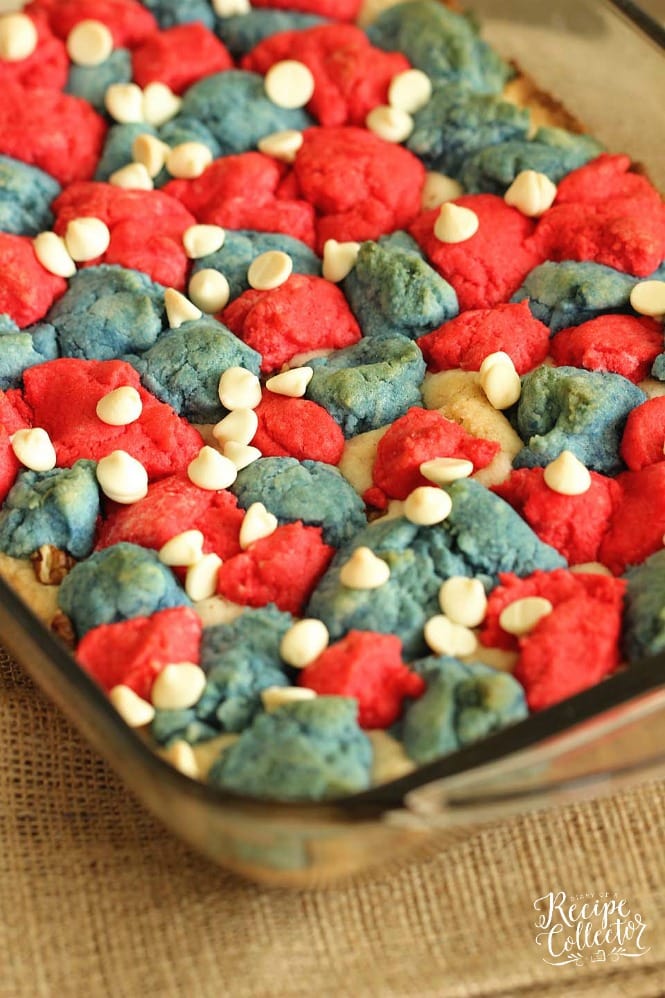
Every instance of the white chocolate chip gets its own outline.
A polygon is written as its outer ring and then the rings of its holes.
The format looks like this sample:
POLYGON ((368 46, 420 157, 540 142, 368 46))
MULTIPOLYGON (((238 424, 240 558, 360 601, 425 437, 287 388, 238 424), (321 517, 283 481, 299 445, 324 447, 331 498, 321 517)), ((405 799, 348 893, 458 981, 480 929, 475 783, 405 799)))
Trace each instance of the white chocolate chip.
POLYGON ((201 176, 213 160, 213 155, 208 146, 203 143, 191 141, 177 145, 170 150, 166 157, 165 165, 168 172, 174 177, 181 179, 194 179, 201 176))
POLYGON ((479 375, 480 384, 490 404, 497 410, 504 410, 517 402, 521 394, 521 381, 510 358, 504 360, 498 355, 502 352, 497 352, 484 360, 479 375))
POLYGON ((166 748, 160 751, 160 755, 176 769, 185 775, 193 779, 199 779, 201 776, 200 768, 194 750, 190 744, 183 739, 178 739, 166 748))
POLYGON ((65 278, 73 276, 76 272, 76 266, 67 249, 64 239, 52 231, 46 231, 38 234, 33 241, 34 252, 40 264, 50 273, 65 278))
POLYGON ((287 253, 280 251, 268 251, 256 257, 249 266, 247 278, 251 287, 257 290, 272 290, 282 285, 290 277, 293 267, 293 260, 287 253))
POLYGON ((452 507, 452 501, 447 492, 433 486, 419 486, 409 494, 404 503, 404 515, 412 523, 424 526, 435 525, 445 520, 450 514, 452 507))
POLYGON ((110 690, 109 697, 111 703, 126 723, 133 728, 139 728, 151 723, 155 715, 155 709, 151 704, 140 697, 130 688, 124 685, 117 685, 110 690))
POLYGON ((544 470, 544 482, 554 492, 568 496, 576 496, 586 493, 591 485, 591 477, 590 473, 583 463, 570 451, 564 449, 558 457, 547 465, 544 470))
POLYGON ((265 688, 261 692, 261 699, 265 710, 271 712, 286 704, 305 701, 315 699, 316 695, 315 691, 308 688, 302 687, 287 686, 285 687, 274 686, 265 688))
POLYGON ((268 135, 259 140, 258 145, 259 151, 282 162, 291 163, 295 161, 297 154, 303 143, 303 137, 302 132, 295 130, 283 130, 268 135))
POLYGON ((386 561, 379 557, 368 547, 362 546, 355 549, 348 561, 343 565, 340 574, 340 582, 348 588, 362 590, 366 590, 378 588, 384 585, 390 577, 390 568, 386 561))
POLYGON ((137 123, 143 121, 143 92, 137 84, 131 83, 113 83, 106 89, 104 100, 105 108, 114 120, 120 123, 137 123))
POLYGON ((234 366, 225 370, 220 378, 218 392, 220 401, 226 409, 231 410, 247 408, 254 409, 261 402, 261 385, 257 376, 250 371, 238 366, 234 366))
POLYGON ((523 214, 529 217, 538 217, 550 208, 556 197, 558 187, 544 174, 530 169, 521 171, 516 177, 504 195, 504 199, 507 204, 516 208, 523 214))
POLYGON ((184 322, 196 320, 202 317, 203 312, 185 296, 173 288, 166 288, 164 295, 164 301, 169 327, 173 329, 179 328, 184 322))
POLYGON ((0 17, 0 59, 11 62, 21 61, 32 55, 38 45, 38 36, 36 28, 32 19, 23 13, 15 12, 0 17))
POLYGON ((99 460, 96 470, 97 480, 104 494, 110 499, 121 504, 133 504, 146 496, 148 489, 148 475, 142 464, 124 450, 116 450, 99 460))
POLYGON ((361 244, 357 242, 339 242, 333 239, 327 239, 323 248, 323 259, 322 274, 325 279, 334 283, 339 283, 349 274, 356 264, 361 244))
POLYGON ((434 234, 441 242, 454 244, 468 240, 479 230, 479 219, 475 212, 470 209, 451 202, 446 202, 441 205, 439 214, 434 225, 434 234))
POLYGON ((190 598, 194 602, 212 597, 216 593, 219 570, 222 564, 222 559, 215 553, 204 554, 195 564, 187 568, 185 583, 185 591, 190 598))
POLYGON ((428 211, 441 206, 445 202, 451 201, 461 196, 464 190, 461 184, 456 180, 448 176, 435 171, 427 171, 421 195, 421 207, 423 211, 428 211))
POLYGON ((191 301, 206 314, 213 314, 222 310, 228 302, 230 295, 230 289, 226 277, 220 272, 212 268, 204 268, 193 274, 189 282, 188 291, 191 301))
POLYGON ((226 233, 222 227, 210 224, 195 224, 186 229, 183 235, 183 245, 189 259, 198 259, 216 252, 223 247, 226 233))
POLYGON ((114 46, 112 33, 104 23, 93 19, 88 19, 79 22, 69 33, 66 42, 67 53, 72 61, 79 66, 90 67, 97 66, 104 62, 112 53, 114 46))
POLYGON ((54 468, 56 464, 56 452, 49 435, 44 428, 35 427, 18 430, 10 437, 10 441, 14 455, 23 466, 33 471, 40 472, 48 471, 54 468))
POLYGON ((269 69, 265 77, 264 86, 266 94, 270 101, 281 108, 292 109, 304 107, 309 101, 313 95, 315 87, 315 80, 309 68, 298 60, 284 60, 276 63, 269 69))
POLYGON ((148 83, 142 94, 142 119, 156 127, 159 127, 177 115, 181 109, 182 99, 171 91, 167 85, 158 81, 148 83))
POLYGON ((170 149, 169 145, 149 133, 140 133, 132 142, 132 160, 142 164, 151 178, 156 177, 163 168, 170 149))
POLYGON ((159 561, 168 566, 188 567, 203 559, 204 534, 198 529, 190 529, 177 534, 170 538, 160 549, 158 553, 159 561))
POLYGON ((190 463, 187 470, 189 479, 200 488, 210 491, 216 491, 225 489, 232 485, 237 476, 237 468, 230 459, 224 456, 211 446, 204 446, 190 463))
POLYGON ((514 368, 514 364, 509 354, 503 351, 497 351, 487 355, 482 362, 479 369, 479 377, 482 378, 490 368, 496 364, 503 363, 514 368))
POLYGON ((597 574, 612 577, 612 572, 606 566, 599 562, 587 562, 574 565, 571 565, 569 570, 574 573, 583 574, 597 574))
POLYGON ((456 657, 463 657, 473 654, 477 647, 477 640, 475 634, 468 627, 455 623, 442 614, 433 616, 426 621, 424 628, 424 637, 428 646, 435 654, 456 657))
POLYGON ((444 615, 452 622, 470 628, 477 627, 484 619, 487 607, 487 600, 484 588, 479 579, 460 576, 452 576, 441 585, 439 592, 439 604, 444 615))
POLYGON ((271 392, 285 396, 296 398, 304 396, 308 385, 314 373, 312 368, 307 366, 290 369, 272 377, 266 381, 266 386, 271 392))
POLYGON ((474 467, 473 463, 466 459, 450 457, 439 457, 421 463, 419 470, 424 477, 438 485, 444 485, 460 479, 468 477, 473 473, 474 467))
POLYGON ((140 393, 132 386, 121 386, 104 395, 98 402, 96 406, 96 415, 105 424, 115 426, 123 426, 131 424, 141 417, 143 407, 140 393))
POLYGON ((154 187, 153 181, 144 164, 139 162, 133 162, 113 172, 109 177, 108 182, 112 185, 125 189, 144 190, 152 190, 154 187))
POLYGON ((432 84, 429 76, 420 69, 410 69, 399 73, 391 80, 388 91, 388 101, 391 106, 412 115, 425 106, 430 100, 432 93, 432 84))
POLYGON ((262 457, 262 452, 258 448, 233 441, 229 441, 224 444, 223 452, 225 457, 232 461, 238 471, 248 466, 258 459, 262 457))
POLYGON ((107 225, 101 220, 95 217, 81 217, 72 220, 68 223, 64 238, 67 251, 75 262, 87 262, 103 255, 109 246, 111 235, 107 225))
POLYGON ((633 288, 630 295, 630 304, 633 309, 640 314, 647 316, 658 318, 665 315, 665 281, 659 280, 647 280, 638 282, 633 288))
POLYGON ((294 623, 285 633, 280 644, 280 655, 287 664, 295 668, 304 668, 316 659, 325 649, 329 643, 329 632, 324 622, 316 618, 304 618, 294 623))
POLYGON ((271 535, 278 528, 278 521, 276 516, 268 511, 262 502, 254 502, 248 507, 240 527, 239 542, 241 549, 245 550, 255 542, 271 535))
POLYGON ((152 686, 151 693, 152 706, 160 710, 173 710, 186 709, 195 705, 201 697, 206 686, 206 675, 199 665, 190 662, 168 663, 157 676, 152 686))
POLYGON ((212 6, 214 11, 218 17, 223 18, 248 14, 251 10, 251 5, 250 0, 212 0, 212 6))
POLYGON ((230 441, 236 442, 247 446, 255 435, 258 428, 258 417, 253 409, 245 408, 239 408, 232 411, 215 425, 212 431, 212 435, 217 442, 223 445, 230 441))
POLYGON ((544 597, 533 596, 516 600, 504 608, 499 617, 499 626, 508 633, 517 636, 522 636, 530 633, 541 619, 551 613, 553 609, 552 603, 544 597))
POLYGON ((410 135, 414 127, 414 122, 412 117, 408 112, 389 105, 377 105, 366 115, 365 122, 367 128, 384 141, 397 144, 404 142, 410 135))

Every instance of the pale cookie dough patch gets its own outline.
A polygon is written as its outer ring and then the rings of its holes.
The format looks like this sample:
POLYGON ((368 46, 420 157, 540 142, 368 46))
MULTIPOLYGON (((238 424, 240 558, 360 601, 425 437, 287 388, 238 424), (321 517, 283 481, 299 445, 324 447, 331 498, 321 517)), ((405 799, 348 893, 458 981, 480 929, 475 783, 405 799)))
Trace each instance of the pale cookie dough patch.
POLYGON ((338 466, 340 472, 360 495, 373 486, 372 471, 375 462, 378 443, 390 427, 385 426, 358 435, 347 440, 341 460, 338 466))
POLYGON ((193 607, 201 619, 204 628, 229 623, 238 618, 247 608, 241 605, 232 602, 220 596, 215 595, 195 602, 193 607))
POLYGON ((224 750, 238 740, 240 734, 230 733, 225 733, 216 737, 192 746, 193 753, 197 764, 199 779, 205 780, 208 772, 213 763, 224 750))
POLYGON ((648 378, 639 383, 638 387, 643 390, 649 399, 664 396, 665 394, 665 383, 652 378, 648 378))
POLYGON ((505 672, 513 672, 517 664, 519 656, 517 652, 510 651, 498 648, 494 648, 486 647, 479 643, 473 654, 473 661, 482 663, 492 668, 505 672))
POLYGON ((403 745, 385 731, 378 729, 367 732, 373 751, 372 776, 372 783, 377 784, 390 781, 408 774, 416 768, 415 764, 406 754, 403 745))
POLYGON ((0 575, 15 591, 18 595, 45 624, 49 626, 58 608, 58 594, 59 586, 53 585, 43 585, 36 579, 34 569, 30 559, 17 559, 0 552, 0 575))
POLYGON ((422 387, 423 401, 426 408, 438 410, 443 416, 458 423, 468 432, 478 437, 498 442, 501 450, 487 467, 475 473, 473 477, 486 487, 502 483, 511 473, 513 457, 522 449, 522 442, 504 415, 491 405, 480 385, 477 373, 457 370, 426 375, 422 387))

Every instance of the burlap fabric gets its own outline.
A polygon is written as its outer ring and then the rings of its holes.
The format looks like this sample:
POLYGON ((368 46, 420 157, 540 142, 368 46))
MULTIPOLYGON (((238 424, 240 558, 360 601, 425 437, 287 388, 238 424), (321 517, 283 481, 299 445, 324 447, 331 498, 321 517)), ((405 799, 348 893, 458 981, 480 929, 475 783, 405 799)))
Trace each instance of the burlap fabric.
POLYGON ((0 655, 0 960, 1 998, 195 996, 199 998, 278 996, 523 996, 653 996, 665 994, 665 784, 652 784, 597 803, 497 823, 453 846, 432 847, 418 860, 360 878, 344 886, 313 892, 261 889, 215 867, 184 846, 154 821, 6 655, 0 655), (551 968, 535 942, 533 899, 559 889, 571 895, 617 893, 646 921, 643 941, 651 948, 638 958, 551 968))

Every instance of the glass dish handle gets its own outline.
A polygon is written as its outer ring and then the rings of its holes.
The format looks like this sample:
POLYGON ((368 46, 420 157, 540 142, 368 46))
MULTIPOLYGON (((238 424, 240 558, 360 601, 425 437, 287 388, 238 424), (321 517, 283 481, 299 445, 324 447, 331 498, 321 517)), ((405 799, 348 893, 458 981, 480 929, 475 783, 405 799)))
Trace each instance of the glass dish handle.
POLYGON ((665 688, 664 684, 571 727, 536 744, 469 771, 435 780, 408 792, 402 809, 388 812, 385 820, 406 827, 447 829, 490 821, 533 810, 578 802, 611 793, 629 784, 665 776, 665 688))

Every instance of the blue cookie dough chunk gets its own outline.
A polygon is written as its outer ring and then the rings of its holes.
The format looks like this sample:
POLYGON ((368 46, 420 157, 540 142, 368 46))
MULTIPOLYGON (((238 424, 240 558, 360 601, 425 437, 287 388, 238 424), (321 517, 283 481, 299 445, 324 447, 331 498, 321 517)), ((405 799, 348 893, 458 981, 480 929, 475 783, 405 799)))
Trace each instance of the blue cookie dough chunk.
POLYGON ((512 296, 511 301, 518 302, 527 299, 533 316, 549 326, 552 335, 569 326, 576 326, 603 314, 630 312, 629 297, 637 279, 610 267, 592 262, 563 261, 558 263, 549 261, 537 266, 527 276, 523 284, 512 296))
POLYGON ((495 144, 526 137, 529 126, 529 112, 494 95, 474 93, 463 86, 452 86, 440 83, 434 86, 430 101, 414 115, 414 128, 405 145, 422 160, 429 170, 435 170, 457 177, 463 164, 473 154, 495 144))
POLYGON ((266 233, 249 230, 227 230, 223 246, 217 251, 195 261, 192 274, 202 269, 211 268, 220 271, 227 279, 230 291, 230 300, 237 298, 250 287, 247 277, 248 268, 255 257, 265 252, 277 250, 287 253, 292 259, 294 273, 318 276, 321 274, 321 260, 308 246, 296 238, 280 233, 266 233))
POLYGON ((100 511, 99 493, 95 475, 96 463, 81 459, 70 468, 55 468, 46 472, 22 471, 7 496, 0 514, 0 550, 13 557, 20 558, 28 557, 43 545, 52 545, 67 552, 76 558, 86 558, 92 550, 96 524, 100 511))
POLYGON ((379 333, 362 339, 355 344, 309 362, 314 372, 307 388, 306 396, 324 407, 348 437, 388 424, 403 414, 412 406, 421 404, 420 386, 426 367, 421 351, 413 341, 397 333, 379 333))
POLYGON ((118 266, 102 264, 98 266, 81 269, 70 280, 68 289, 47 314, 47 320, 55 327, 62 356, 89 359, 115 359, 128 352, 137 353, 150 348, 161 332, 164 324, 164 288, 150 279, 146 274, 118 266))
POLYGON ((469 193, 492 193, 502 196, 520 172, 529 169, 544 173, 556 184, 569 173, 597 157, 603 150, 602 145, 588 135, 569 132, 564 129, 544 127, 539 129, 531 140, 511 139, 480 150, 467 158, 459 172, 459 179, 469 193))
MULTIPOLYGON (((213 158, 217 158, 221 153, 220 145, 212 133, 200 119, 190 115, 181 114, 162 125, 158 133, 161 140, 173 147, 186 142, 197 142, 207 146, 212 154, 213 158)), ((164 177, 171 179, 169 175, 164 170, 164 177)), ((157 179, 161 179, 161 173, 157 179)))
POLYGON ((618 374, 580 369, 566 366, 555 368, 544 365, 524 376, 517 412, 517 429, 526 446, 516 455, 513 463, 515 468, 545 466, 564 450, 572 451, 589 469, 608 475, 616 474, 624 467, 618 452, 625 423, 631 410, 646 400, 646 394, 630 381, 618 374))
POLYGON ((0 231, 16 235, 34 236, 43 230, 50 229, 53 221, 50 205, 60 192, 60 185, 48 174, 36 167, 23 163, 8 156, 0 155, 0 231))
POLYGON ((210 317, 185 322, 178 328, 165 331, 145 353, 138 357, 130 355, 124 357, 140 372, 144 386, 158 398, 172 406, 179 414, 195 422, 214 422, 222 418, 226 412, 219 399, 218 389, 220 376, 228 367, 241 366, 258 375, 261 359, 259 354, 236 337, 227 327, 210 317))
POLYGON ((284 10, 257 9, 244 14, 225 17, 217 17, 215 25, 215 32, 224 43, 233 57, 237 59, 249 52, 264 39, 278 32, 297 30, 301 30, 321 24, 328 23, 327 19, 316 15, 284 10))
POLYGON ((285 705, 270 713, 258 714, 251 726, 244 731, 239 740, 229 747, 213 765, 208 775, 208 781, 214 785, 254 796, 291 800, 318 800, 351 794, 369 787, 372 759, 371 742, 357 724, 357 703, 353 698, 322 696, 309 700, 285 705))
POLYGON ((289 457, 270 457, 257 460, 241 471, 231 489, 237 497, 240 506, 246 509, 254 502, 260 501, 283 523, 301 520, 307 525, 321 526, 326 543, 339 547, 365 524, 364 503, 336 467, 312 460, 299 461, 289 457))
POLYGON ((387 51, 402 51, 414 67, 423 70, 432 80, 466 84, 471 90, 498 94, 512 74, 511 68, 480 38, 476 27, 470 19, 454 13, 435 0, 419 0, 410 4, 403 3, 384 11, 369 28, 367 33, 372 44, 387 51))
POLYGON ((106 60, 95 66, 83 66, 72 63, 70 67, 65 92, 83 99, 101 113, 105 113, 105 94, 108 87, 118 83, 129 83, 132 79, 132 69, 131 54, 128 49, 118 48, 113 50, 106 60))
POLYGON ((397 634, 401 638, 407 658, 421 655, 425 649, 423 627, 427 618, 438 612, 438 590, 443 580, 456 575, 479 577, 488 591, 497 584, 499 573, 512 572, 523 578, 539 568, 546 571, 566 566, 565 559, 551 547, 543 543, 520 516, 507 503, 472 479, 464 479, 452 484, 447 490, 452 500, 452 511, 444 522, 433 527, 420 527, 401 517, 372 523, 356 534, 338 553, 314 591, 307 608, 307 615, 322 618, 334 640, 343 636, 350 630, 358 629, 397 634), (388 563, 391 572, 389 581, 375 590, 353 590, 341 584, 339 572, 354 550, 365 545, 388 563))
POLYGON ((40 323, 22 330, 8 317, 8 324, 0 323, 0 390, 21 386, 22 373, 31 366, 58 358, 58 348, 56 332, 53 326, 48 323, 40 323))
POLYGON ((143 0, 142 5, 148 9, 154 16, 160 28, 165 29, 178 25, 199 21, 203 23, 207 28, 212 29, 215 22, 215 17, 210 3, 206 0, 143 0))
POLYGON ((258 74, 240 70, 230 70, 213 74, 190 87, 184 95, 181 115, 198 119, 206 126, 219 144, 221 155, 237 154, 256 148, 259 140, 272 132, 290 129, 301 131, 313 124, 313 119, 302 109, 286 109, 278 107, 265 94, 263 77, 258 74))
POLYGON ((459 308, 455 291, 423 258, 416 244, 404 233, 401 242, 390 238, 362 243, 356 264, 344 281, 342 288, 365 336, 375 336, 380 333, 402 334, 412 340, 431 331, 458 314, 459 308))
POLYGON ((407 753, 416 763, 423 764, 473 743, 526 717, 528 713, 523 688, 510 674, 475 662, 464 663, 452 657, 431 657, 411 664, 411 668, 426 678, 427 688, 424 694, 407 708, 402 727, 402 738, 407 753))
POLYGON ((648 558, 640 565, 630 569, 625 576, 628 583, 625 602, 623 641, 623 650, 630 662, 634 662, 645 656, 658 654, 665 650, 665 550, 660 550, 648 558))
POLYGON ((172 571, 161 563, 156 552, 128 542, 122 542, 93 553, 88 559, 75 565, 62 582, 58 595, 59 607, 71 620, 78 638, 82 638, 89 630, 100 625, 151 615, 161 610, 179 606, 190 606, 191 602, 176 580, 172 571))
POLYGON ((140 134, 147 134, 156 137, 158 132, 154 127, 146 122, 113 124, 108 130, 101 158, 98 163, 95 174, 95 181, 108 181, 111 174, 132 162, 133 158, 132 147, 134 141, 140 134))
POLYGON ((206 688, 197 704, 188 710, 157 711, 151 730, 158 742, 168 745, 179 738, 194 744, 213 737, 221 732, 239 732, 249 725, 257 712, 262 710, 261 691, 269 686, 287 686, 291 683, 285 672, 279 651, 281 639, 293 622, 291 615, 280 611, 272 605, 258 609, 247 610, 233 622, 205 628, 202 635, 201 664, 208 677, 206 688))

